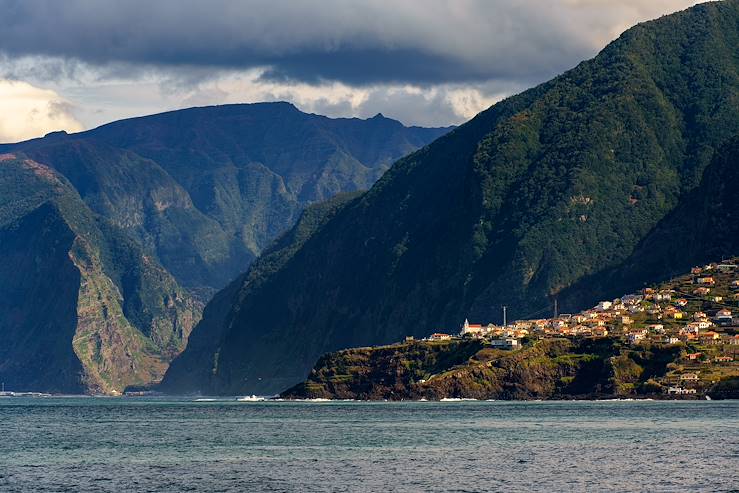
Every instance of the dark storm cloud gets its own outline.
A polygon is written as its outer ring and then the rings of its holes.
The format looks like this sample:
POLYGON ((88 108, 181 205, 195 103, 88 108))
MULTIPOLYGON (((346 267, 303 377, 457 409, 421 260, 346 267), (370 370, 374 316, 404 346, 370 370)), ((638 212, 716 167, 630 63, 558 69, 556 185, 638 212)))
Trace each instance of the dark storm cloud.
MULTIPOLYGON (((328 79, 355 85, 385 83, 428 84, 481 81, 493 79, 537 80, 570 66, 575 61, 592 54, 595 43, 577 24, 583 20, 572 16, 572 8, 564 9, 561 4, 571 4, 573 0, 551 1, 517 0, 513 3, 499 0, 350 1, 346 0, 296 1, 286 2, 258 0, 239 1, 211 0, 206 2, 186 0, 133 1, 91 0, 0 0, 0 14, 4 20, 0 35, 0 51, 9 57, 43 56, 104 66, 123 63, 159 67, 205 67, 232 69, 266 67, 265 79, 315 82, 328 79)), ((598 19, 591 20, 599 29, 609 27, 598 19)))

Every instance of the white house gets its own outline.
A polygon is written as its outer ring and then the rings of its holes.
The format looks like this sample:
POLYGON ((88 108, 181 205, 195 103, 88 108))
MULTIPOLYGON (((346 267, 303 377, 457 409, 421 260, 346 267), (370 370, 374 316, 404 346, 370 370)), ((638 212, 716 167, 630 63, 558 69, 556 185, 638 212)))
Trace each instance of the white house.
POLYGON ((508 337, 506 338, 498 339, 494 339, 490 341, 491 346, 495 347, 500 348, 514 349, 519 347, 519 342, 516 338, 508 337))
POLYGON ((600 301, 596 307, 597 310, 604 311, 609 309, 614 304, 610 301, 600 301))

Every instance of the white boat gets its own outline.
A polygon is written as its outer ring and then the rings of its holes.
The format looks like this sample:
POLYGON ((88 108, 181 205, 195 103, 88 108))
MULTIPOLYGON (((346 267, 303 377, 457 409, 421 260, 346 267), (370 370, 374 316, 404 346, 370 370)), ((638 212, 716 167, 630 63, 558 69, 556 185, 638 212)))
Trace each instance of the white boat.
POLYGON ((246 396, 238 398, 237 401, 242 402, 258 402, 265 401, 265 398, 260 396, 252 395, 250 396, 246 396))

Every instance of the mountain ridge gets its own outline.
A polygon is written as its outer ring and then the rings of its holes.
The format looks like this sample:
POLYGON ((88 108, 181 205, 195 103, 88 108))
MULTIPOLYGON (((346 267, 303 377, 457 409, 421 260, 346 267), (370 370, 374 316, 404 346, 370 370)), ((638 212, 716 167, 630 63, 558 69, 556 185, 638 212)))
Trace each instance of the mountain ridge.
POLYGON ((337 193, 368 188, 394 160, 445 133, 449 128, 406 127, 393 119, 336 119, 301 112, 293 104, 283 102, 222 105, 190 108, 112 122, 90 130, 70 134, 58 132, 24 142, 0 145, 0 152, 20 152, 63 173, 95 212, 113 220, 160 260, 184 286, 194 291, 203 301, 245 269, 276 236, 290 227, 306 205, 329 198, 337 193))

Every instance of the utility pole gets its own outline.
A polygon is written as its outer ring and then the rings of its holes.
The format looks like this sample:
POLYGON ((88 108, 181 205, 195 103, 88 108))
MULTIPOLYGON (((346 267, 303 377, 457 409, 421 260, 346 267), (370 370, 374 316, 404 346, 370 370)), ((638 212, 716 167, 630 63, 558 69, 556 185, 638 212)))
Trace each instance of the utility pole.
POLYGON ((503 313, 503 327, 506 328, 507 326, 507 316, 506 314, 507 306, 503 305, 502 307, 503 313))

